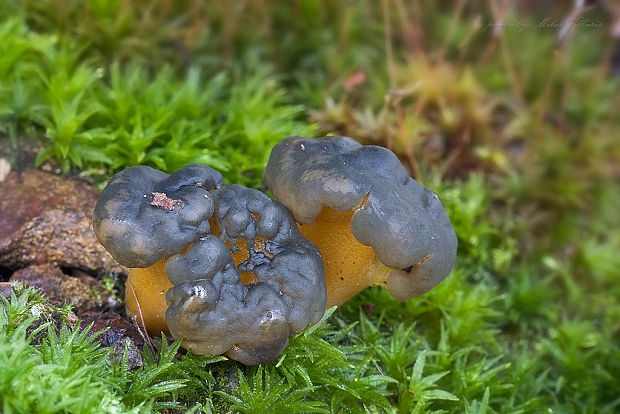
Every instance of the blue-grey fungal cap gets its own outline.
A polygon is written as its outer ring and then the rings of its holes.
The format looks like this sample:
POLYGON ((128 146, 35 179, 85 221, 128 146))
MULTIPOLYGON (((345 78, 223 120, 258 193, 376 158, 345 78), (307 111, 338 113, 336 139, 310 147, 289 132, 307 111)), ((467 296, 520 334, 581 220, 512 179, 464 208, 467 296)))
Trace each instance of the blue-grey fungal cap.
POLYGON ((349 137, 329 137, 314 139, 299 137, 288 137, 273 148, 265 173, 266 182, 273 195, 289 209, 297 221, 303 224, 312 222, 325 206, 341 212, 354 210, 350 227, 354 236, 362 244, 373 247, 380 262, 394 270, 388 278, 388 288, 396 299, 404 300, 427 292, 444 279, 450 272, 456 260, 457 240, 445 208, 436 193, 423 187, 410 177, 396 156, 386 148, 375 146, 363 146, 349 137))
POLYGON ((148 267, 163 258, 182 251, 189 243, 210 232, 209 220, 214 210, 214 204, 209 195, 209 190, 223 186, 224 182, 219 172, 205 165, 191 164, 169 175, 161 171, 145 166, 138 166, 125 169, 111 178, 102 193, 95 207, 93 218, 93 227, 97 237, 102 244, 120 264, 129 267, 148 267))
POLYGON ((288 343, 289 336, 320 320, 326 308, 326 289, 322 257, 315 245, 303 238, 290 212, 282 205, 259 191, 238 185, 223 187, 223 179, 218 172, 206 166, 193 164, 169 175, 149 167, 133 167, 120 172, 109 181, 96 206, 93 221, 95 231, 100 241, 119 263, 129 267, 147 267, 164 258, 166 275, 173 286, 167 293, 166 323, 174 338, 183 338, 183 345, 198 354, 224 354, 245 364, 267 363, 279 356, 288 343), (238 250, 238 239, 244 239, 249 258, 236 267, 231 251, 238 250), (256 283, 244 285, 240 272, 254 274, 256 283), (213 235, 210 220, 216 224, 219 235, 213 235), (191 244, 186 253, 180 253, 191 244))
POLYGON ((214 220, 220 231, 219 237, 210 234, 199 238, 185 253, 173 256, 166 260, 165 271, 174 287, 167 292, 166 299, 169 305, 166 316, 168 327, 175 338, 184 337, 183 344, 195 353, 216 355, 223 353, 247 365, 272 362, 288 344, 288 335, 302 331, 308 324, 317 322, 324 313, 326 304, 326 290, 322 258, 316 246, 302 237, 293 218, 285 207, 259 191, 233 184, 210 193, 215 205, 214 220), (234 248, 239 239, 244 239, 249 253, 248 259, 236 268, 228 245, 234 248), (254 273, 258 283, 244 285, 239 271, 254 273))

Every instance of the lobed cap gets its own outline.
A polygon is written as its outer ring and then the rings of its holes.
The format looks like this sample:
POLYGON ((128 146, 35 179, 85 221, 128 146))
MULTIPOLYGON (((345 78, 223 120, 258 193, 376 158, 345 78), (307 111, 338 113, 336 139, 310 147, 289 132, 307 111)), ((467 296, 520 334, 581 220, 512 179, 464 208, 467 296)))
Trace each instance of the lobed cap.
POLYGON ((214 210, 214 204, 209 195, 209 190, 223 186, 224 180, 219 172, 205 165, 192 164, 186 166, 170 175, 147 166, 138 166, 127 168, 112 177, 104 189, 95 207, 93 218, 93 228, 99 241, 121 265, 128 267, 148 267, 163 258, 182 251, 188 244, 210 231, 209 220, 214 210))
POLYGON ((224 354, 247 365, 272 362, 288 344, 288 335, 302 331, 308 324, 315 323, 323 316, 326 304, 326 290, 322 258, 316 246, 302 237, 293 218, 284 206, 259 191, 238 185, 232 185, 213 192, 216 208, 214 219, 220 231, 219 236, 209 235, 200 238, 185 253, 170 257, 165 264, 165 271, 174 286, 166 295, 169 306, 166 312, 166 320, 173 336, 184 338, 184 345, 201 354, 224 354), (226 242, 235 247, 238 239, 245 239, 249 255, 248 259, 236 267, 226 242), (256 275, 256 283, 243 285, 239 270, 256 275))
POLYGON ((304 224, 312 222, 325 206, 341 212, 354 211, 351 221, 351 231, 358 241, 373 248, 378 259, 387 266, 396 269, 388 278, 388 288, 395 298, 403 300, 426 292, 443 280, 450 272, 456 260, 457 239, 444 206, 437 194, 419 184, 411 178, 396 156, 386 148, 375 146, 363 146, 349 137, 329 137, 314 139, 293 136, 283 140, 273 148, 265 173, 266 182, 273 195, 288 208, 299 223, 304 224))

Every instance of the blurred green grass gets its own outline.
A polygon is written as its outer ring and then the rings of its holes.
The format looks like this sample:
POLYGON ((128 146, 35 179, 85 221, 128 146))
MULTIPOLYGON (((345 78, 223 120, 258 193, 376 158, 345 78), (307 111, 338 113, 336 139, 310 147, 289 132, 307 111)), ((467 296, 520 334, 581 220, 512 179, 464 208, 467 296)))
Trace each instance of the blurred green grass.
MULTIPOLYGON (((110 1, 1 1, 0 6, 0 140, 5 157, 19 168, 20 154, 36 143, 36 164, 89 175, 99 184, 121 168, 144 163, 170 172, 189 162, 204 162, 221 170, 228 181, 260 188, 262 171, 272 145, 288 135, 347 134, 366 144, 383 145, 395 151, 415 178, 440 193, 459 237, 459 257, 453 274, 431 293, 404 303, 394 302, 385 290, 371 288, 337 311, 320 330, 295 338, 279 364, 257 369, 195 358, 180 364, 152 360, 151 374, 131 374, 142 386, 139 397, 125 386, 109 384, 105 396, 137 411, 163 408, 174 402, 203 411, 269 412, 266 400, 289 412, 544 412, 610 413, 618 410, 620 381, 620 216, 616 213, 620 200, 620 80, 613 75, 618 41, 609 34, 620 18, 610 1, 575 11, 567 2, 532 3, 466 1, 407 3, 401 0, 338 2, 300 0, 292 2, 110 1), (559 26, 541 26, 547 17, 561 21, 574 12, 596 27, 574 25, 564 35, 559 26), (220 391, 231 369, 239 371, 240 386, 231 396, 220 391), (160 380, 185 385, 147 391, 160 380)), ((23 343, 19 351, 6 341, 1 344, 22 357, 40 349, 23 343)), ((9 408, 17 397, 4 393, 0 399, 9 408)))

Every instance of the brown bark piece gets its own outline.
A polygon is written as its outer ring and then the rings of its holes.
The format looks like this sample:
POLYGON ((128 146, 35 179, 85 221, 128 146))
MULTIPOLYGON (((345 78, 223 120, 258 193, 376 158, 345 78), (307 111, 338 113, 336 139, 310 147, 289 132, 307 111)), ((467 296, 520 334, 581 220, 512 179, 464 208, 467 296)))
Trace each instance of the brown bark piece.
POLYGON ((81 269, 92 274, 102 275, 109 271, 120 273, 125 272, 98 242, 92 229, 91 219, 93 210, 99 194, 98 190, 84 183, 40 171, 29 170, 18 173, 13 170, 0 185, 0 266, 12 269, 20 269, 35 264, 51 263, 59 267, 81 269))
POLYGON ((72 277, 65 274, 60 268, 48 263, 49 264, 33 265, 15 272, 10 278, 10 282, 24 281, 30 286, 35 286, 43 291, 53 305, 59 306, 65 303, 72 304, 75 308, 78 315, 82 312, 99 310, 107 307, 109 301, 110 295, 107 291, 100 286, 97 280, 85 274, 80 275, 80 277, 72 277))

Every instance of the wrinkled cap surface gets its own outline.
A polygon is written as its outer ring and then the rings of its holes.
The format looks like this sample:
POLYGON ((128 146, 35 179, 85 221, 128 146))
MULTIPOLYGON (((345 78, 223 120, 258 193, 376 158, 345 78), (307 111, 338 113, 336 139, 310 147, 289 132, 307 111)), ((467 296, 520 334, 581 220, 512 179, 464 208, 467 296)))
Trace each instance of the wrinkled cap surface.
POLYGON ((312 222, 325 206, 341 212, 354 210, 351 222, 352 233, 360 243, 373 247, 379 260, 388 267, 401 270, 395 271, 388 281, 388 288, 397 299, 405 299, 428 291, 448 275, 456 261, 457 239, 444 206, 438 196, 430 190, 423 187, 410 177, 396 156, 386 148, 375 146, 363 146, 349 137, 331 137, 312 139, 301 137, 288 137, 273 148, 265 173, 266 182, 273 195, 291 211, 297 221, 303 224, 312 222))
POLYGON ((96 205, 93 216, 93 228, 98 239, 119 263, 127 267, 148 267, 163 258, 182 251, 187 245, 202 235, 208 234, 210 229, 208 220, 214 212, 213 200, 209 198, 209 190, 223 186, 224 182, 219 172, 205 165, 193 164, 186 166, 170 175, 147 166, 130 167, 113 176, 104 189, 96 205))
POLYGON ((293 218, 283 205, 271 199, 259 191, 238 185, 232 185, 210 192, 215 204, 214 220, 219 229, 219 238, 211 234, 199 238, 185 253, 173 256, 166 260, 165 271, 174 286, 167 293, 166 298, 169 306, 166 315, 168 327, 175 338, 184 337, 184 345, 198 354, 224 354, 247 365, 272 362, 288 344, 288 335, 302 331, 308 324, 317 322, 324 313, 326 304, 326 290, 322 258, 316 246, 302 237, 293 218), (237 246, 238 239, 244 239, 249 253, 248 259, 236 268, 229 246, 237 246), (256 283, 244 285, 239 270, 256 275, 256 283))

